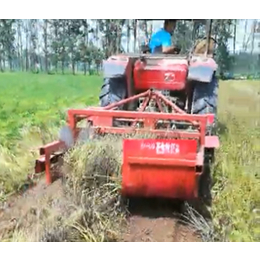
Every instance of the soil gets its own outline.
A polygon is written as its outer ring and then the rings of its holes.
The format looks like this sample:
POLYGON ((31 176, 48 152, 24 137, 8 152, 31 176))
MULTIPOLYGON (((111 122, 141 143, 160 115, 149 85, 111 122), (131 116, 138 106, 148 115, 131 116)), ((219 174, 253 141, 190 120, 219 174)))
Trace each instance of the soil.
POLYGON ((65 201, 63 199, 63 193, 62 189, 61 180, 58 180, 51 185, 50 186, 46 186, 44 178, 34 187, 27 191, 21 195, 16 195, 9 199, 7 203, 0 209, 0 240, 4 237, 8 237, 8 234, 13 232, 19 228, 22 227, 23 230, 27 230, 27 233, 35 232, 36 228, 41 222, 42 219, 51 213, 53 216, 57 214, 58 215, 65 205, 65 201))
POLYGON ((198 242, 202 241, 199 238, 191 228, 182 224, 180 224, 178 220, 173 218, 167 218, 165 217, 153 219, 146 217, 136 216, 132 216, 129 220, 129 229, 127 234, 125 235, 124 240, 126 242, 198 242))
POLYGON ((173 202, 168 200, 148 199, 137 199, 130 202, 129 209, 130 212, 127 231, 123 238, 123 241, 128 242, 197 242, 201 241, 198 235, 188 226, 181 222, 181 216, 183 204, 179 202, 173 202))
MULTIPOLYGON (((122 241, 127 242, 196 242, 200 240, 197 234, 188 226, 180 222, 180 214, 182 210, 182 204, 170 201, 150 199, 132 199, 129 205, 128 225, 123 231, 122 241)), ((66 202, 63 195, 62 180, 57 180, 51 186, 46 186, 45 180, 41 180, 35 187, 29 190, 24 195, 12 197, 7 205, 0 212, 0 240, 5 237, 22 227, 31 238, 32 241, 37 238, 37 231, 40 226, 42 219, 50 216, 50 211, 53 216, 62 214, 66 208, 66 202)))

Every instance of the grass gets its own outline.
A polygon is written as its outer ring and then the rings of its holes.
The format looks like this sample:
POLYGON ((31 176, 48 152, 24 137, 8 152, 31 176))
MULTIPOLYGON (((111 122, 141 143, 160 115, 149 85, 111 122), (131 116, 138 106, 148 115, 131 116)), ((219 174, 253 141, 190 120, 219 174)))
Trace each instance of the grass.
POLYGON ((65 203, 70 206, 70 210, 66 210, 58 220, 51 221, 53 228, 48 227, 45 220, 42 226, 44 227, 39 240, 53 242, 62 241, 105 242, 120 241, 121 230, 124 225, 126 217, 124 207, 121 206, 119 193, 120 185, 120 169, 121 161, 120 157, 121 151, 121 140, 117 138, 106 137, 104 139, 75 146, 70 152, 65 155, 63 169, 65 175, 65 179, 63 188, 66 194, 65 203))
MULTIPOLYGON (((214 169, 213 205, 212 209, 214 234, 212 234, 212 225, 197 217, 191 212, 194 217, 192 221, 194 226, 199 225, 206 240, 221 241, 260 241, 259 223, 260 195, 259 171, 260 167, 260 81, 226 81, 220 83, 218 118, 220 122, 219 133, 222 147, 217 151, 216 162, 214 169)), ((28 174, 32 171, 38 145, 54 139, 57 135, 59 127, 65 122, 65 110, 70 107, 83 107, 97 103, 99 90, 102 80, 96 76, 89 77, 64 75, 0 74, 0 93, 1 97, 0 102, 0 199, 5 200, 8 194, 17 190, 26 179, 28 174)), ((111 181, 111 175, 120 176, 118 168, 114 168, 114 172, 106 172, 101 163, 97 165, 90 164, 95 154, 105 153, 104 147, 113 152, 112 160, 104 165, 119 165, 118 156, 120 149, 115 151, 110 147, 111 139, 107 143, 98 143, 97 148, 80 146, 70 152, 65 159, 67 181, 64 187, 71 210, 67 210, 68 214, 61 219, 41 222, 43 228, 42 235, 38 240, 45 241, 58 241, 57 234, 61 237, 75 241, 119 241, 119 226, 114 224, 124 220, 124 214, 119 210, 118 187, 118 179, 111 181), (102 209, 111 200, 117 201, 113 204, 112 211, 102 209), (86 157, 79 160, 82 149, 91 151, 86 157), (89 188, 90 183, 99 188, 95 190, 89 188), (112 223, 108 221, 111 217, 116 221, 112 223), (68 238, 68 233, 73 234, 73 238, 68 238), (85 186, 80 185, 84 179, 85 186), (85 194, 89 195, 87 201, 85 194), (55 227, 50 227, 55 222, 55 227)), ((13 241, 24 240, 20 229, 16 229, 12 237, 13 241)))
POLYGON ((44 192, 41 190, 35 191, 36 195, 28 196, 22 205, 28 208, 11 228, 7 226, 8 229, 3 236, 0 231, 0 240, 9 241, 25 241, 58 242, 66 241, 75 242, 103 242, 120 241, 122 228, 126 222, 126 209, 123 205, 119 194, 120 182, 120 171, 121 159, 120 159, 122 139, 107 136, 101 140, 96 140, 95 143, 89 142, 77 145, 69 152, 65 155, 62 170, 64 174, 64 178, 62 182, 57 181, 47 188, 46 194, 38 194, 44 192))
POLYGON ((0 144, 10 147, 12 145, 20 138, 19 130, 25 125, 31 125, 45 128, 48 124, 60 125, 65 119, 65 112, 67 108, 71 106, 82 107, 96 103, 97 103, 98 99, 99 88, 96 86, 100 86, 102 80, 97 76, 87 77, 80 75, 77 76, 69 75, 64 76, 60 75, 47 75, 41 74, 37 75, 33 74, 11 74, 6 73, 0 75, 0 82, 1 86, 0 91, 1 98, 0 103, 0 144))
POLYGON ((221 147, 217 154, 217 160, 214 175, 215 180, 213 212, 215 228, 218 235, 217 240, 224 241, 260 241, 259 218, 256 213, 260 207, 260 177, 259 173, 260 167, 260 81, 227 81, 221 83, 219 102, 219 118, 221 125, 220 133, 221 147))
POLYGON ((38 146, 48 142, 57 137, 60 126, 64 124, 66 119, 66 110, 70 107, 76 108, 89 106, 98 102, 99 87, 102 82, 101 78, 97 76, 86 77, 82 75, 77 76, 69 75, 64 76, 60 75, 39 75, 20 73, 5 73, 0 75, 0 130, 0 164, 1 168, 0 177, 0 198, 5 199, 5 195, 19 189, 21 185, 33 168, 33 159, 35 158, 38 146))

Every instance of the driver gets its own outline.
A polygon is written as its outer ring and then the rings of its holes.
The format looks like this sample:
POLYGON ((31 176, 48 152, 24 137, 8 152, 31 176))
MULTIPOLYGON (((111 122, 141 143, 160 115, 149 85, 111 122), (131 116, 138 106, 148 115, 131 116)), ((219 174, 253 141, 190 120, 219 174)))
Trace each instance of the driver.
POLYGON ((176 27, 176 24, 177 20, 175 19, 164 20, 164 28, 161 29, 152 35, 149 45, 149 47, 151 51, 151 53, 155 53, 172 54, 179 50, 178 49, 177 47, 172 45, 171 37, 176 27))

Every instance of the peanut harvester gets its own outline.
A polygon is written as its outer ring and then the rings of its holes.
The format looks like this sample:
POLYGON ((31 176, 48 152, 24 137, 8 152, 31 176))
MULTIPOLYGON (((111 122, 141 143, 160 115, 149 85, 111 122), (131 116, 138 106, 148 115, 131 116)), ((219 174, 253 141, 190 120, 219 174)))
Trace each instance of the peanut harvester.
POLYGON ((157 197, 179 199, 184 200, 198 198, 200 186, 207 185, 202 180, 208 166, 212 163, 215 149, 219 147, 219 138, 215 135, 218 81, 215 74, 217 65, 209 51, 212 20, 200 21, 193 20, 194 24, 201 23, 207 26, 207 36, 203 39, 205 43, 205 53, 196 53, 196 46, 187 54, 174 54, 170 55, 145 53, 133 54, 122 54, 109 57, 103 64, 104 70, 104 83, 101 89, 100 98, 100 106, 81 109, 68 109, 67 114, 67 122, 66 131, 61 134, 60 139, 40 148, 40 156, 36 161, 35 172, 39 173, 45 171, 47 184, 51 184, 53 180, 52 167, 58 160, 77 140, 80 132, 79 121, 87 120, 90 130, 96 135, 102 136, 108 134, 120 135, 136 133, 154 137, 146 139, 123 139, 122 165, 121 169, 122 179, 121 189, 122 195, 129 197, 157 197))

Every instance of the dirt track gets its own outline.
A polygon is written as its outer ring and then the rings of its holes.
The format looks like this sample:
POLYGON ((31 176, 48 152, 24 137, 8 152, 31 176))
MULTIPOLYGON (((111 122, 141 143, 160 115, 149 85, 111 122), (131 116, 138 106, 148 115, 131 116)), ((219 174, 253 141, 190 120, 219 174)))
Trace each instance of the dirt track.
MULTIPOLYGON (((22 195, 15 196, 9 200, 7 204, 0 210, 0 238, 5 237, 7 233, 12 232, 16 230, 21 227, 28 232, 25 233, 35 232, 37 227, 41 222, 47 213, 47 209, 52 209, 51 211, 53 215, 58 214, 62 211, 65 205, 65 201, 63 203, 62 197, 61 180, 58 180, 48 187, 46 187, 44 180, 41 180, 38 185, 29 190, 22 195)), ((32 234, 32 237, 37 237, 37 234, 32 234)))
POLYGON ((195 233, 189 226, 183 224, 180 220, 180 214, 182 210, 182 207, 180 203, 172 203, 171 201, 150 199, 135 199, 137 200, 131 201, 129 209, 130 213, 127 232, 124 236, 123 240, 129 242, 193 242, 200 241, 199 237, 195 233))
MULTIPOLYGON (((137 200, 132 200, 129 206, 128 224, 126 230, 123 230, 122 241, 129 242, 191 242, 200 241, 198 237, 190 228, 179 221, 179 216, 175 215, 181 212, 178 204, 172 204, 166 201, 145 200, 139 199, 137 200)), ((30 239, 37 238, 37 230, 46 214, 46 209, 51 210, 53 216, 60 214, 66 209, 66 203, 62 195, 61 179, 57 181, 47 188, 43 179, 38 185, 25 193, 25 195, 15 197, 9 201, 9 205, 0 211, 0 237, 21 227, 25 230, 30 239)))

